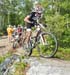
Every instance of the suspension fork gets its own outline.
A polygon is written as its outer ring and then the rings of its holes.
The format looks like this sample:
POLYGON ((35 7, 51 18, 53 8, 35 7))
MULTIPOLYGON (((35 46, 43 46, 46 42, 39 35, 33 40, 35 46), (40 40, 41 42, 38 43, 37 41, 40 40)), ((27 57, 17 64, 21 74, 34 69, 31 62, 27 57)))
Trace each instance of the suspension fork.
POLYGON ((43 45, 45 44, 45 40, 43 36, 42 37, 42 33, 39 34, 41 35, 39 35, 41 39, 40 39, 43 45))

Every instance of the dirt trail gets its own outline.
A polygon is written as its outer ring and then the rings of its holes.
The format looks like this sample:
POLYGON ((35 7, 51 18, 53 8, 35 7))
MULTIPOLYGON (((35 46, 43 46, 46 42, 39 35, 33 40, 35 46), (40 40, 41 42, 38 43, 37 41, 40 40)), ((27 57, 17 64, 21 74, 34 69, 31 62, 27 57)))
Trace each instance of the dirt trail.
POLYGON ((7 36, 4 36, 0 38, 0 56, 2 56, 6 54, 12 47, 11 45, 13 44, 9 43, 7 36))

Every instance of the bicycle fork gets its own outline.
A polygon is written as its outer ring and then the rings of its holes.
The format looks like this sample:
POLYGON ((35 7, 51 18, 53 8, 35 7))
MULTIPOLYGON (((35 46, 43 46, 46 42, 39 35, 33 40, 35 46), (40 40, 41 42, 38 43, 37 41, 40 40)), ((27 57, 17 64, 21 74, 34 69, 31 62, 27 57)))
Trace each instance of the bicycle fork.
POLYGON ((40 42, 44 45, 48 45, 48 44, 45 39, 43 35, 41 33, 40 35, 40 39, 41 37, 40 42))
POLYGON ((42 42, 43 46, 45 43, 44 39, 41 33, 40 35, 40 39, 41 37, 40 42, 42 42))

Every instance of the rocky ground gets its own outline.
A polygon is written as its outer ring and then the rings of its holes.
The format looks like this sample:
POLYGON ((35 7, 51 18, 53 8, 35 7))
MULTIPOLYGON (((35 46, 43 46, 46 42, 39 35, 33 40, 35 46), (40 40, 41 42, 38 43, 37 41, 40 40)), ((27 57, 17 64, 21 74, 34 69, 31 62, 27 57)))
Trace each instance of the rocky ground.
MULTIPOLYGON (((55 58, 49 58, 45 59, 47 58, 35 57, 31 56, 30 58, 25 58, 23 61, 28 63, 30 66, 31 67, 27 70, 26 75, 70 75, 70 61, 66 61, 55 58)), ((0 56, 4 55, 12 48, 12 44, 8 42, 8 41, 7 37, 2 37, 4 38, 0 39, 0 56)), ((18 48, 16 53, 21 55, 22 54, 23 56, 23 49, 22 48, 18 48)))
POLYGON ((4 37, 0 37, 0 56, 2 56, 6 54, 10 49, 11 51, 11 43, 9 43, 7 36, 2 36, 4 37))
MULTIPOLYGON (((22 61, 25 62, 27 62, 30 66, 31 67, 27 70, 26 75, 70 75, 70 61, 61 60, 56 58, 45 58, 32 56, 28 58, 26 58, 22 61)), ((22 53, 23 55, 22 49, 23 48, 19 48, 18 50, 21 55, 22 53), (21 51, 19 51, 19 50, 20 50, 21 51)))
POLYGON ((70 75, 70 62, 66 61, 64 61, 56 59, 46 59, 42 58, 38 59, 33 57, 29 59, 30 67, 31 68, 27 71, 26 75, 70 75))

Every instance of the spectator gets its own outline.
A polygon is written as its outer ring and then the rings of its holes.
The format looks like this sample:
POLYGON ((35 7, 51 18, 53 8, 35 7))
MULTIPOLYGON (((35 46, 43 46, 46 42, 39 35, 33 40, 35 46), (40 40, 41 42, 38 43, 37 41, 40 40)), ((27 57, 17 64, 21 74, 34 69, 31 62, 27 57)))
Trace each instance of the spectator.
POLYGON ((9 42, 11 42, 12 38, 13 28, 10 24, 7 29, 8 37, 9 42))
POLYGON ((16 34, 17 32, 17 28, 14 24, 13 31, 13 38, 16 34))

